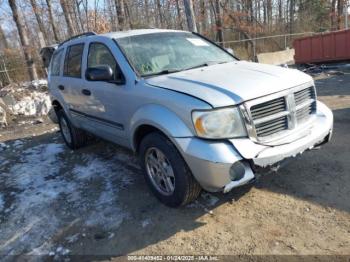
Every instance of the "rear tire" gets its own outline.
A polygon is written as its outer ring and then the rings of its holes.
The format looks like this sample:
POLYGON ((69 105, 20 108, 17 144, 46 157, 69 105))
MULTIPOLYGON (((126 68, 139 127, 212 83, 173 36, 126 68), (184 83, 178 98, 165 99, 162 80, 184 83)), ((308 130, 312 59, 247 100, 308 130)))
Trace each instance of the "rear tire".
POLYGON ((142 140, 140 145, 139 156, 145 179, 153 194, 164 204, 171 207, 177 207, 185 205, 195 200, 199 195, 201 191, 201 188, 199 184, 195 179, 186 163, 177 149, 165 136, 158 132, 154 132, 149 134, 142 140), (159 161, 156 159, 162 159, 159 161))
POLYGON ((60 128, 60 129, 62 137, 68 147, 72 149, 77 149, 82 147, 88 144, 89 139, 89 135, 84 131, 78 128, 74 127, 74 126, 69 119, 65 113, 62 109, 57 112, 58 123, 60 128))

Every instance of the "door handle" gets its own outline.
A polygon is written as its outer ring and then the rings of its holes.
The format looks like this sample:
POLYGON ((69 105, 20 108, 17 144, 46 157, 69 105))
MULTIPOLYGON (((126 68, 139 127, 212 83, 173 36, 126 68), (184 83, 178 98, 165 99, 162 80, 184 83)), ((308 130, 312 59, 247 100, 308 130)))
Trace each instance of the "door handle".
POLYGON ((62 85, 60 85, 59 84, 58 89, 63 90, 66 88, 62 85))
POLYGON ((91 95, 91 91, 86 89, 82 89, 82 91, 81 91, 84 95, 89 96, 91 95))

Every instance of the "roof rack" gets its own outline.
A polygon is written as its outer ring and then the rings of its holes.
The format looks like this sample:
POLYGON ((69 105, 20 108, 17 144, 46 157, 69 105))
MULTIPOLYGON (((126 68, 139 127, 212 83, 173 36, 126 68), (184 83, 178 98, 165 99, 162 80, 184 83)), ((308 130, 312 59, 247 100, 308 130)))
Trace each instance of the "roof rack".
POLYGON ((59 44, 59 47, 63 45, 65 43, 74 39, 81 38, 81 37, 85 37, 94 35, 98 35, 94 32, 84 32, 86 33, 79 34, 69 38, 65 40, 59 44))

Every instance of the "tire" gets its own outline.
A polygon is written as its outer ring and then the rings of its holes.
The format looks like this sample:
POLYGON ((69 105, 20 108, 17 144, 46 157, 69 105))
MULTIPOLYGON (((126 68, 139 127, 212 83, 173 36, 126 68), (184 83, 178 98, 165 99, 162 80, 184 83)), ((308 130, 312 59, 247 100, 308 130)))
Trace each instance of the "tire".
POLYGON ((63 139, 68 147, 72 149, 77 149, 82 147, 88 144, 89 139, 89 135, 84 131, 73 126, 73 125, 65 113, 61 108, 57 113, 58 124, 59 124, 61 134, 63 139))
POLYGON ((140 145, 139 156, 145 179, 153 194, 164 204, 171 207, 177 207, 185 205, 195 200, 199 195, 201 191, 201 188, 199 184, 195 179, 186 163, 174 145, 162 133, 154 132, 149 134, 142 140, 140 145), (168 171, 164 173, 173 174, 168 176, 167 177, 167 181, 173 182, 173 187, 169 186, 167 188, 164 178, 162 183, 157 182, 156 179, 162 181, 156 173, 158 174, 157 170, 163 169, 157 167, 162 167, 167 166, 164 169, 168 171), (160 154, 161 152, 165 157, 165 164, 154 168, 154 162, 159 163, 153 159, 159 158, 161 159, 164 157, 154 157, 160 154), (169 190, 166 192, 169 188, 173 189, 173 191, 169 190), (170 164, 171 170, 169 167, 170 164))

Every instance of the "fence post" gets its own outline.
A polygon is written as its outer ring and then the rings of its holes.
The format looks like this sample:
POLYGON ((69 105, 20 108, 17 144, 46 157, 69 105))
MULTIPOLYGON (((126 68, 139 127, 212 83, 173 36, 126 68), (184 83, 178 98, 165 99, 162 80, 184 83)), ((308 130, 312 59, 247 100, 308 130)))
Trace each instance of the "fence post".
POLYGON ((257 61, 256 56, 256 39, 254 39, 254 52, 253 50, 254 54, 253 53, 254 57, 253 55, 253 61, 256 62, 257 61))
POLYGON ((287 47, 287 35, 284 35, 284 42, 285 46, 284 44, 285 48, 284 48, 286 51, 287 47))

